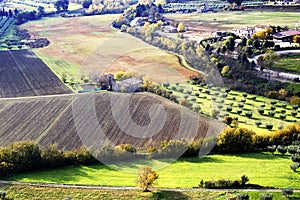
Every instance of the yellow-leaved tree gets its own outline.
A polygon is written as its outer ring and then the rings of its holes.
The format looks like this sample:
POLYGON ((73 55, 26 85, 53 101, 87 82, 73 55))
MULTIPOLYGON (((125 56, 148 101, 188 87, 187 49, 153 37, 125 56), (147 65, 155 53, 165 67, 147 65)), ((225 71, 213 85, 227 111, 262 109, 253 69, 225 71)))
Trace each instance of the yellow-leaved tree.
POLYGON ((177 28, 177 32, 183 32, 185 28, 183 24, 184 23, 179 23, 177 28))
POLYGON ((158 173, 156 171, 152 170, 152 168, 148 166, 140 166, 140 170, 139 177, 137 181, 137 186, 141 188, 143 191, 144 192, 149 192, 149 188, 151 188, 153 184, 153 183, 157 178, 158 180, 158 173))

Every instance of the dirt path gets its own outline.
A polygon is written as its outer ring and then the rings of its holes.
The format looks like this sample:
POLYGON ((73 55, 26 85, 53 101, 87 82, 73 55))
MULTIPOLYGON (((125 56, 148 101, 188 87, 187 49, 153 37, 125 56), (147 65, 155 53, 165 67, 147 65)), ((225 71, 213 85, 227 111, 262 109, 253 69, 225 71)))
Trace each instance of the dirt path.
MULTIPOLYGON (((121 186, 101 186, 83 185, 79 185, 59 184, 55 184, 47 183, 49 184, 43 183, 28 183, 24 182, 8 181, 0 180, 0 187, 4 185, 22 185, 42 187, 59 188, 65 188, 86 189, 97 189, 102 190, 100 189, 113 190, 135 190, 139 189, 137 187, 121 186)), ((217 192, 226 191, 230 191, 235 190, 233 191, 252 192, 281 192, 281 189, 213 189, 193 188, 165 188, 155 187, 152 189, 156 190, 169 191, 186 192, 201 191, 205 190, 206 191, 212 191, 217 192)), ((300 189, 296 189, 298 190, 294 190, 294 193, 299 193, 300 189)))

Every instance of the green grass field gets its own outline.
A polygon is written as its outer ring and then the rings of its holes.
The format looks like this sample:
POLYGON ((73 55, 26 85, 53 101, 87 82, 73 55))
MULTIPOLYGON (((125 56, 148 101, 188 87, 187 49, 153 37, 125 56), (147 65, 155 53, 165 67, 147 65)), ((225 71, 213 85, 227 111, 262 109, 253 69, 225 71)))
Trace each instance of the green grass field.
MULTIPOLYGON (((226 192, 228 191, 217 192, 201 190, 195 191, 169 191, 153 190, 151 193, 149 192, 144 193, 139 190, 125 190, 117 189, 119 190, 99 189, 78 189, 56 188, 49 188, 33 186, 26 186, 17 185, 13 186, 8 186, 0 187, 0 191, 5 191, 7 197, 13 199, 26 200, 34 198, 35 199, 52 199, 61 200, 70 198, 75 199, 81 199, 85 200, 98 199, 108 200, 112 199, 133 200, 158 200, 162 199, 177 200, 199 199, 212 200, 223 200, 233 198, 240 193, 247 193, 234 191, 226 192)), ((273 197, 273 200, 285 200, 300 199, 300 193, 295 193, 289 198, 287 198, 278 192, 276 193, 272 193, 273 197)), ((251 200, 254 199, 259 199, 259 195, 263 192, 247 192, 251 200)))
POLYGON ((282 70, 282 71, 298 73, 300 74, 300 55, 298 54, 292 54, 294 55, 290 55, 287 57, 285 56, 280 59, 280 60, 275 63, 274 67, 271 68, 282 70))
POLYGON ((148 165, 153 167, 157 166, 166 165, 166 168, 158 169, 159 179, 155 185, 156 187, 177 188, 188 188, 197 187, 201 179, 206 180, 215 180, 221 178, 234 180, 239 179, 242 175, 246 175, 250 179, 250 183, 279 188, 286 187, 300 188, 300 176, 299 172, 295 173, 288 167, 292 162, 290 156, 282 156, 278 154, 260 153, 252 153, 248 154, 228 155, 212 155, 202 158, 188 158, 180 159, 168 166, 170 160, 167 159, 151 161, 136 161, 119 163, 111 166, 102 165, 80 166, 71 166, 62 168, 30 172, 6 177, 6 180, 10 180, 26 182, 56 183, 65 184, 101 185, 102 186, 135 186, 139 165, 148 165))

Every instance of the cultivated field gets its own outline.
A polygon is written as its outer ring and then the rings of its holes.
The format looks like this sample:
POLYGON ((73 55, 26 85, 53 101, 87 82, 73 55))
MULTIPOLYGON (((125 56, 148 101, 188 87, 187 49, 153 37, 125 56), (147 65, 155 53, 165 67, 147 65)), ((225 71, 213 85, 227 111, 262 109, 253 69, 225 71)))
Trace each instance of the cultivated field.
POLYGON ((32 51, 28 50, 21 50, 19 51, 0 51, 1 62, 0 69, 0 98, 7 97, 37 96, 42 95, 61 94, 72 93, 57 77, 45 64, 42 60, 37 57, 32 51))
POLYGON ((186 14, 168 14, 164 16, 177 21, 183 22, 186 27, 190 27, 188 29, 187 35, 199 36, 206 37, 210 37, 212 32, 218 31, 222 31, 231 30, 235 28, 252 27, 258 25, 269 25, 278 26, 278 25, 283 27, 287 26, 290 28, 294 28, 297 23, 299 24, 300 12, 269 12, 245 11, 243 12, 228 12, 208 13, 186 14))
POLYGON ((297 106, 294 106, 283 101, 272 100, 268 98, 254 95, 243 92, 233 91, 225 92, 225 89, 221 89, 216 87, 211 87, 187 84, 175 84, 171 84, 166 88, 173 91, 171 92, 179 99, 185 99, 191 103, 193 108, 199 106, 203 114, 210 116, 213 109, 221 112, 217 120, 223 121, 225 113, 226 114, 236 119, 239 127, 243 127, 254 131, 259 134, 267 134, 272 130, 277 130, 281 128, 286 127, 290 124, 299 122, 299 110, 297 106), (272 128, 269 130, 265 127, 269 124, 272 124, 272 128), (251 113, 251 117, 247 117, 247 113, 251 113), (262 123, 257 125, 257 122, 262 123))
POLYGON ((180 65, 177 57, 151 46, 136 38, 124 33, 122 33, 110 27, 111 22, 119 16, 117 15, 104 15, 100 16, 96 16, 72 18, 57 18, 45 19, 24 24, 20 27, 28 30, 34 35, 38 37, 47 37, 51 43, 49 47, 37 50, 36 51, 47 64, 50 67, 60 76, 62 72, 58 63, 62 60, 77 66, 82 71, 70 70, 66 69, 64 72, 70 76, 78 80, 83 74, 87 75, 90 73, 101 74, 110 72, 113 73, 119 71, 132 71, 150 77, 156 82, 161 82, 165 81, 174 82, 179 82, 186 81, 191 75, 195 75, 196 73, 180 65))
MULTIPOLYGON (((121 94, 106 92, 100 92, 95 97, 95 102, 87 101, 91 98, 90 94, 81 94, 77 96, 71 95, 63 95, 50 97, 39 97, 0 100, 0 125, 0 146, 4 146, 16 141, 29 140, 33 140, 38 142, 43 146, 50 144, 57 143, 60 149, 72 149, 81 147, 83 144, 81 140, 83 136, 90 137, 90 143, 85 142, 85 145, 89 145, 94 142, 98 144, 102 142, 100 130, 95 136, 83 134, 79 131, 82 126, 75 126, 75 121, 77 125, 86 124, 85 129, 89 130, 88 134, 92 134, 95 130, 88 124, 94 120, 93 111, 83 106, 90 105, 95 108, 97 126, 101 127, 105 136, 116 144, 120 144, 129 143, 135 146, 143 146, 147 144, 155 144, 163 140, 167 140, 176 138, 179 139, 183 138, 188 139, 203 137, 209 127, 210 120, 208 118, 200 117, 196 114, 176 104, 155 95, 145 93, 131 94, 121 94), (130 117, 137 126, 155 126, 154 129, 158 132, 148 137, 145 132, 140 131, 138 136, 130 135, 134 133, 133 126, 125 127, 119 124, 116 119, 125 121, 130 117), (181 121, 183 116, 191 122, 194 122, 193 126, 196 126, 194 135, 191 135, 194 127, 190 127, 182 126, 185 128, 183 133, 179 131, 183 123, 189 124, 187 121, 181 121), (149 109, 156 104, 164 106, 166 116, 157 110, 149 116, 149 109), (130 98, 130 104, 127 103, 129 115, 116 115, 126 104, 125 99, 130 98), (116 104, 120 107, 112 107, 112 104, 116 104), (153 124, 153 120, 156 122, 162 124, 153 124), (131 130, 129 134, 127 130, 131 130), (72 104, 73 99, 75 103, 72 104), (164 123, 164 116, 166 120, 164 123), (162 129, 155 129, 158 127, 162 129)), ((221 128, 215 127, 211 127, 217 135, 221 131, 224 125, 220 125, 221 128)))

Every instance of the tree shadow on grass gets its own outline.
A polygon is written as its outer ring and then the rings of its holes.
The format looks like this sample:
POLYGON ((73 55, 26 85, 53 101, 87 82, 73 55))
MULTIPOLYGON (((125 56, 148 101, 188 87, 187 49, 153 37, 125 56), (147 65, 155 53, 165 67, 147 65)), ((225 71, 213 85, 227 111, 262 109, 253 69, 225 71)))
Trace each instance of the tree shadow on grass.
MULTIPOLYGON (((263 159, 273 160, 280 159, 284 159, 282 158, 289 159, 291 158, 288 156, 283 156, 280 154, 273 154, 266 152, 262 152, 260 153, 248 153, 236 154, 232 154, 232 156, 240 157, 245 158, 263 159)), ((229 153, 228 155, 230 155, 229 153)))
POLYGON ((189 196, 186 195, 180 192, 174 191, 155 191, 157 192, 153 192, 152 197, 149 199, 154 200, 166 199, 175 200, 186 200, 190 199, 189 196))
POLYGON ((196 157, 181 158, 175 162, 182 162, 197 163, 211 163, 209 162, 216 163, 220 163, 224 162, 224 160, 217 158, 215 158, 207 156, 205 157, 200 157, 202 158, 196 157))

